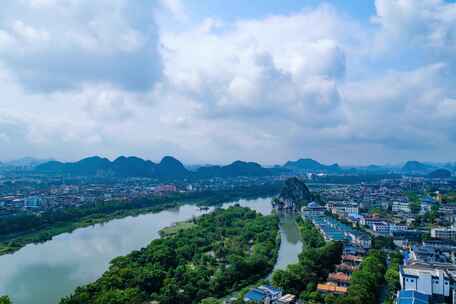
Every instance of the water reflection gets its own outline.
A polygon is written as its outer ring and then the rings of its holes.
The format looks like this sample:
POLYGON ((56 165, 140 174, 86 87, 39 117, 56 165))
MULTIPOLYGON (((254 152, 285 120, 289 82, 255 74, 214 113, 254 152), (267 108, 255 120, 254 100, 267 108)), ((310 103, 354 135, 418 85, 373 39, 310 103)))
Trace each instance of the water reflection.
POLYGON ((280 219, 281 223, 280 227, 281 239, 281 246, 279 252, 279 254, 274 270, 284 269, 290 264, 296 263, 298 261, 298 257, 302 250, 302 244, 299 229, 296 223, 295 219, 293 215, 281 215, 280 219))
MULTIPOLYGON (((0 256, 0 294, 6 294, 10 296, 15 304, 55 304, 64 296, 70 294, 76 287, 96 280, 107 268, 110 260, 114 258, 145 246, 152 240, 159 237, 159 230, 176 222, 190 219, 206 212, 193 205, 185 205, 180 207, 160 212, 119 219, 85 228, 78 229, 72 232, 60 235, 45 243, 28 245, 14 254, 0 256)), ((279 255, 278 266, 282 267, 289 260, 296 259, 295 252, 300 242, 296 242, 296 235, 293 226, 285 219, 281 228, 282 238, 281 250, 279 255)), ((241 206, 249 207, 263 214, 270 214, 272 210, 269 198, 268 199, 242 200, 238 202, 241 206)), ((236 203, 229 203, 222 206, 227 207, 236 203)))

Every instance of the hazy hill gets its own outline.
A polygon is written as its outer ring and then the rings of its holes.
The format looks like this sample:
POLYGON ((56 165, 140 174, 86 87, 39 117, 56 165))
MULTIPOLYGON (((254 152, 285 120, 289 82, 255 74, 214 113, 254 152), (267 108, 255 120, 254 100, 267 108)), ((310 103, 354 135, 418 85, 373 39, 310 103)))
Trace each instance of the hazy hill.
POLYGON ((187 170, 181 162, 173 157, 169 156, 165 156, 157 166, 157 177, 164 178, 183 178, 188 177, 191 173, 191 172, 187 170))
POLYGON ((341 171, 341 170, 340 166, 336 163, 331 165, 326 165, 319 163, 319 162, 312 159, 300 159, 296 161, 289 161, 283 166, 286 168, 294 171, 307 172, 315 172, 332 173, 336 173, 341 171))
POLYGON ((114 173, 119 176, 128 177, 148 177, 156 175, 156 164, 150 161, 147 161, 137 157, 130 157, 120 156, 112 163, 111 168, 114 173))
POLYGON ((95 175, 101 172, 107 172, 111 167, 111 162, 106 158, 102 158, 98 156, 95 156, 82 159, 77 162, 67 163, 56 161, 51 161, 38 165, 35 169, 36 171, 46 173, 59 173, 79 175, 95 175))
POLYGON ((25 157, 17 159, 1 163, 0 164, 1 165, 9 167, 24 168, 31 168, 36 167, 36 166, 46 162, 48 162, 52 159, 41 159, 30 157, 25 157))
POLYGON ((263 167, 257 163, 251 162, 244 162, 238 160, 229 165, 223 166, 211 166, 201 167, 196 171, 196 175, 200 177, 224 177, 247 176, 263 176, 272 175, 271 171, 263 167))
POLYGON ((451 176, 451 172, 449 170, 445 169, 437 169, 428 174, 428 177, 433 178, 450 178, 451 176))
POLYGON ((405 173, 417 173, 421 174, 428 173, 433 170, 435 169, 435 167, 431 165, 426 164, 416 161, 407 161, 402 168, 401 171, 405 173))

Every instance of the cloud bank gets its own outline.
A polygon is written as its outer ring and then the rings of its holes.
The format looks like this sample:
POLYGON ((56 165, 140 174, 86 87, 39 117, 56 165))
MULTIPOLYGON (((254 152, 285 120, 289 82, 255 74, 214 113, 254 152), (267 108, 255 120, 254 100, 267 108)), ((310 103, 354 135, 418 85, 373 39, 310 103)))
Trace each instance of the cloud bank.
POLYGON ((72 160, 97 153, 112 157, 122 154, 136 155, 155 160, 166 154, 172 154, 188 162, 227 162, 237 159, 254 160, 269 164, 300 157, 312 157, 325 161, 359 164, 371 162, 399 162, 407 159, 454 160, 456 116, 456 5, 442 0, 376 0, 375 12, 368 23, 358 20, 328 4, 305 8, 288 15, 272 15, 228 22, 217 15, 197 20, 181 1, 136 2, 121 0, 111 1, 23 0, 7 2, 0 15, 0 89, 3 95, 0 104, 0 143, 3 148, 1 158, 8 159, 28 155, 72 160))

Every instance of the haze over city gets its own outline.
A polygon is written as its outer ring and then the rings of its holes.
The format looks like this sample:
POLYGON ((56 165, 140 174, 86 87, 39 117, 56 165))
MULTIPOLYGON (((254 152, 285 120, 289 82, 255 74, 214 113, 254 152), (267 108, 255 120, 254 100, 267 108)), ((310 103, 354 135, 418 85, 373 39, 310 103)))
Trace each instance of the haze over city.
POLYGON ((113 159, 120 155, 133 155, 157 161, 164 155, 172 155, 188 163, 227 163, 240 159, 269 165, 309 156, 323 162, 356 165, 374 163, 399 163, 411 160, 446 162, 455 160, 456 85, 456 4, 452 1, 437 0, 317 1, 185 1, 173 0, 151 1, 103 0, 97 1, 31 0, 27 1, 3 1, 0 13, 0 140, 2 161, 28 156, 73 161, 90 155, 101 155, 113 159))

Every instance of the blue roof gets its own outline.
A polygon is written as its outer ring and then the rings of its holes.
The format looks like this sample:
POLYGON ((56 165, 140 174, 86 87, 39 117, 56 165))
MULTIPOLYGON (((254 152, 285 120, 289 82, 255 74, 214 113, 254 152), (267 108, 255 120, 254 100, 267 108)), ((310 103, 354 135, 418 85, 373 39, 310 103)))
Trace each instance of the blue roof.
POLYGON ((278 293, 282 292, 282 289, 274 287, 270 285, 265 285, 258 287, 260 288, 264 288, 273 293, 278 293))
POLYGON ((311 202, 306 206, 311 209, 318 208, 322 208, 322 206, 321 206, 315 202, 313 201, 311 202))
POLYGON ((404 252, 403 254, 403 258, 404 264, 408 262, 407 261, 409 260, 409 252, 404 252))
POLYGON ((263 302, 266 297, 266 294, 262 291, 256 288, 249 291, 249 292, 245 294, 244 298, 248 300, 249 301, 259 302, 263 302))
POLYGON ((429 304, 429 296, 416 291, 408 290, 401 290, 398 295, 397 302, 399 304, 429 304))

